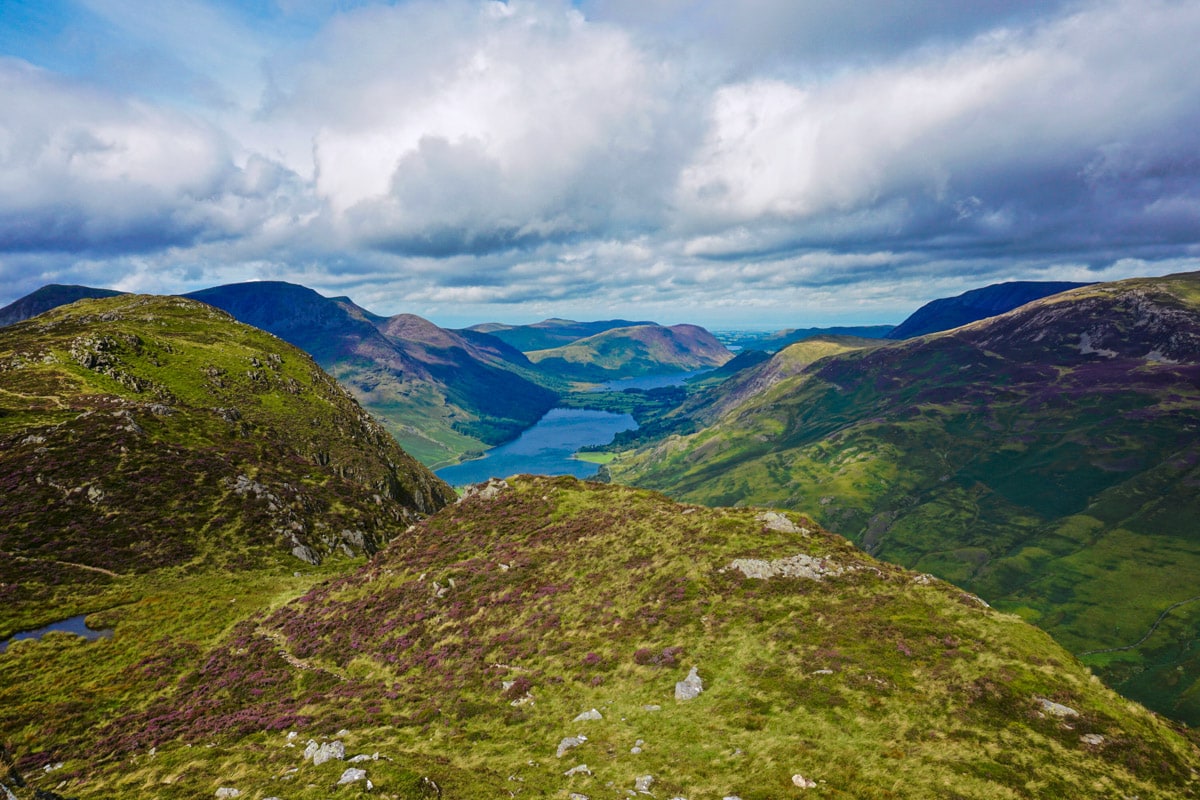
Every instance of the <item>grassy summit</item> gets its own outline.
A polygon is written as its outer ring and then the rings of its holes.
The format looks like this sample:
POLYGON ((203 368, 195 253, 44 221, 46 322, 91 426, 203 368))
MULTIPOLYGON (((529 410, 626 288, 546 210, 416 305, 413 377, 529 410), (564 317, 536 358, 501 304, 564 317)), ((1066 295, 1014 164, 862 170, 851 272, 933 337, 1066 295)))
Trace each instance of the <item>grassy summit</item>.
MULTIPOLYGON (((1106 689, 1047 635, 946 583, 877 561, 801 517, 757 510, 686 507, 649 492, 562 479, 521 478, 465 500, 418 525, 356 572, 244 617, 213 648, 191 654, 184 669, 150 660, 127 672, 145 691, 134 704, 100 715, 82 703, 74 711, 92 724, 74 739, 44 717, 23 720, 24 764, 37 781, 83 799, 149 793, 161 798, 210 797, 221 787, 237 788, 243 797, 323 798, 364 793, 365 782, 335 787, 347 768, 364 769, 377 797, 624 797, 640 783, 656 796, 774 798, 797 795, 802 781, 815 797, 891 798, 1196 797, 1197 749, 1160 719, 1106 689), (317 765, 302 754, 307 742, 343 745, 344 758, 317 765), (677 699, 677 687, 694 668, 704 690, 692 699, 677 699), (48 776, 28 768, 61 761, 64 766, 48 776)), ((40 643, 18 647, 18 658, 39 661, 51 675, 71 668, 86 650, 40 643)), ((120 645, 121 623, 113 640, 85 646, 100 654, 120 645)))
POLYGON ((127 295, 72 304, 0 331, 0 587, 0 636, 77 612, 101 609, 130 596, 130 581, 163 569, 232 569, 317 562, 334 553, 372 553, 400 529, 453 499, 452 491, 413 459, 302 351, 194 300, 127 295))
POLYGON ((657 426, 685 434, 664 437, 607 465, 613 478, 665 490, 682 499, 715 504, 767 504, 802 510, 881 557, 950 579, 1042 626, 1122 691, 1178 718, 1200 724, 1200 588, 1200 541, 1195 524, 1200 509, 1200 273, 1089 286, 1033 302, 1017 310, 949 332, 819 357, 790 348, 755 370, 729 381, 657 426))

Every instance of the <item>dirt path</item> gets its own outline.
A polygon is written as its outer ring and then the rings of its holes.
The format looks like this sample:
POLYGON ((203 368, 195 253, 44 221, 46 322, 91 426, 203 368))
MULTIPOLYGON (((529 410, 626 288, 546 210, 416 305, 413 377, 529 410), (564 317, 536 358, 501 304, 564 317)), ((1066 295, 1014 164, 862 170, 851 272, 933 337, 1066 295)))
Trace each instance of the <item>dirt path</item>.
POLYGON ((1176 608, 1195 601, 1200 600, 1200 595, 1174 603, 1162 612, 1143 637, 1136 642, 1125 646, 1092 650, 1078 653, 1077 658, 1091 655, 1126 651, 1136 649, 1152 636, 1165 618, 1176 608))

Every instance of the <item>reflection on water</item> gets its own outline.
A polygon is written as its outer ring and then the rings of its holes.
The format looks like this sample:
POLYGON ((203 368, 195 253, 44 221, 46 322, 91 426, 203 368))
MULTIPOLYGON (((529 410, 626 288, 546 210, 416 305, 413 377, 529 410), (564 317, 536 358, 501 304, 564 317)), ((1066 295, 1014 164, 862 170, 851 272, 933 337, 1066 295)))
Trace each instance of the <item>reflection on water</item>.
POLYGON ((109 638, 112 634, 112 629, 96 630, 88 628, 85 623, 85 615, 78 615, 32 630, 18 633, 6 640, 0 642, 0 653, 5 652, 9 643, 25 639, 39 639, 47 633, 54 631, 61 631, 75 634, 83 637, 90 641, 102 638, 109 638))
POLYGON ((494 477, 506 477, 514 474, 571 475, 580 478, 592 478, 598 470, 598 465, 570 458, 582 446, 608 444, 618 432, 636 429, 637 424, 631 415, 591 410, 557 408, 550 411, 535 425, 521 434, 518 439, 488 451, 483 458, 436 470, 436 474, 452 485, 460 486, 485 481, 494 477))

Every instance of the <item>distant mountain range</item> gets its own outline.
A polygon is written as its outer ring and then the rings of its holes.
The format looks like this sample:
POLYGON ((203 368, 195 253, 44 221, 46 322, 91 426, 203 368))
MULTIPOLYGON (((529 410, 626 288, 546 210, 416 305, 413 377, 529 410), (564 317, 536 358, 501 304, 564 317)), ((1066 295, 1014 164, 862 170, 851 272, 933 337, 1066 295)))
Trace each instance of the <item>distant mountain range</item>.
POLYGON ((1010 311, 1035 300, 1073 289, 1091 285, 1087 283, 1018 281, 991 285, 969 291, 955 297, 934 300, 922 306, 903 322, 885 335, 887 339, 901 340, 948 330, 1010 311))
POLYGON ((789 345, 806 339, 823 336, 848 336, 860 338, 886 338, 894 329, 893 325, 870 325, 866 326, 852 326, 814 327, 787 329, 771 332, 750 331, 730 332, 722 332, 718 337, 722 343, 731 348, 775 352, 789 345))
POLYGON ((110 297, 120 295, 120 291, 93 288, 84 286, 49 284, 0 309, 0 327, 12 325, 47 311, 82 299, 110 297))
POLYGON ((612 479, 660 489, 691 502, 780 506, 805 511, 879 556, 954 581, 1042 626, 1099 672, 1114 686, 1174 717, 1200 724, 1200 593, 1193 578, 1200 573, 1200 398, 1200 273, 1096 285, 1051 296, 955 330, 900 342, 830 342, 823 352, 804 342, 700 395, 651 426, 658 439, 608 465, 612 479))
POLYGON ((469 330, 492 335, 504 341, 522 352, 549 349, 569 344, 577 340, 617 328, 653 325, 658 323, 647 321, 610 320, 585 322, 554 318, 528 325, 506 325, 502 323, 485 323, 473 326, 469 330))
POLYGON ((540 369, 569 380, 588 382, 596 382, 675 371, 685 371, 720 366, 732 358, 733 354, 705 329, 692 325, 661 326, 657 325, 641 325, 633 327, 617 328, 576 340, 569 344, 551 349, 531 351, 526 354, 540 369))

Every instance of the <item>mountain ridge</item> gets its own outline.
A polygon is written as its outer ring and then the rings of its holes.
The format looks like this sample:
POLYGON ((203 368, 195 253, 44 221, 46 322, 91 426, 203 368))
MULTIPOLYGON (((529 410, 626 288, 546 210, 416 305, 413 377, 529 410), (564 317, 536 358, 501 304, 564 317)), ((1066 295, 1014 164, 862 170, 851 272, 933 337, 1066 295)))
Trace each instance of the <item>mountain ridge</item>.
POLYGON ((802 510, 881 557, 950 579, 1049 630, 1114 686, 1160 711, 1190 721, 1200 721, 1196 689, 1200 668, 1190 649, 1200 630, 1194 607, 1173 605, 1191 596, 1186 576, 1200 570, 1200 543, 1192 533, 1200 478, 1200 273, 1092 285, 1043 298, 1001 315, 950 331, 821 358, 779 381, 722 406, 719 392, 666 427, 658 441, 614 459, 606 468, 613 480, 633 482, 694 502, 767 504, 802 510), (1153 629, 1156 618, 1168 608, 1175 609, 1153 629))

